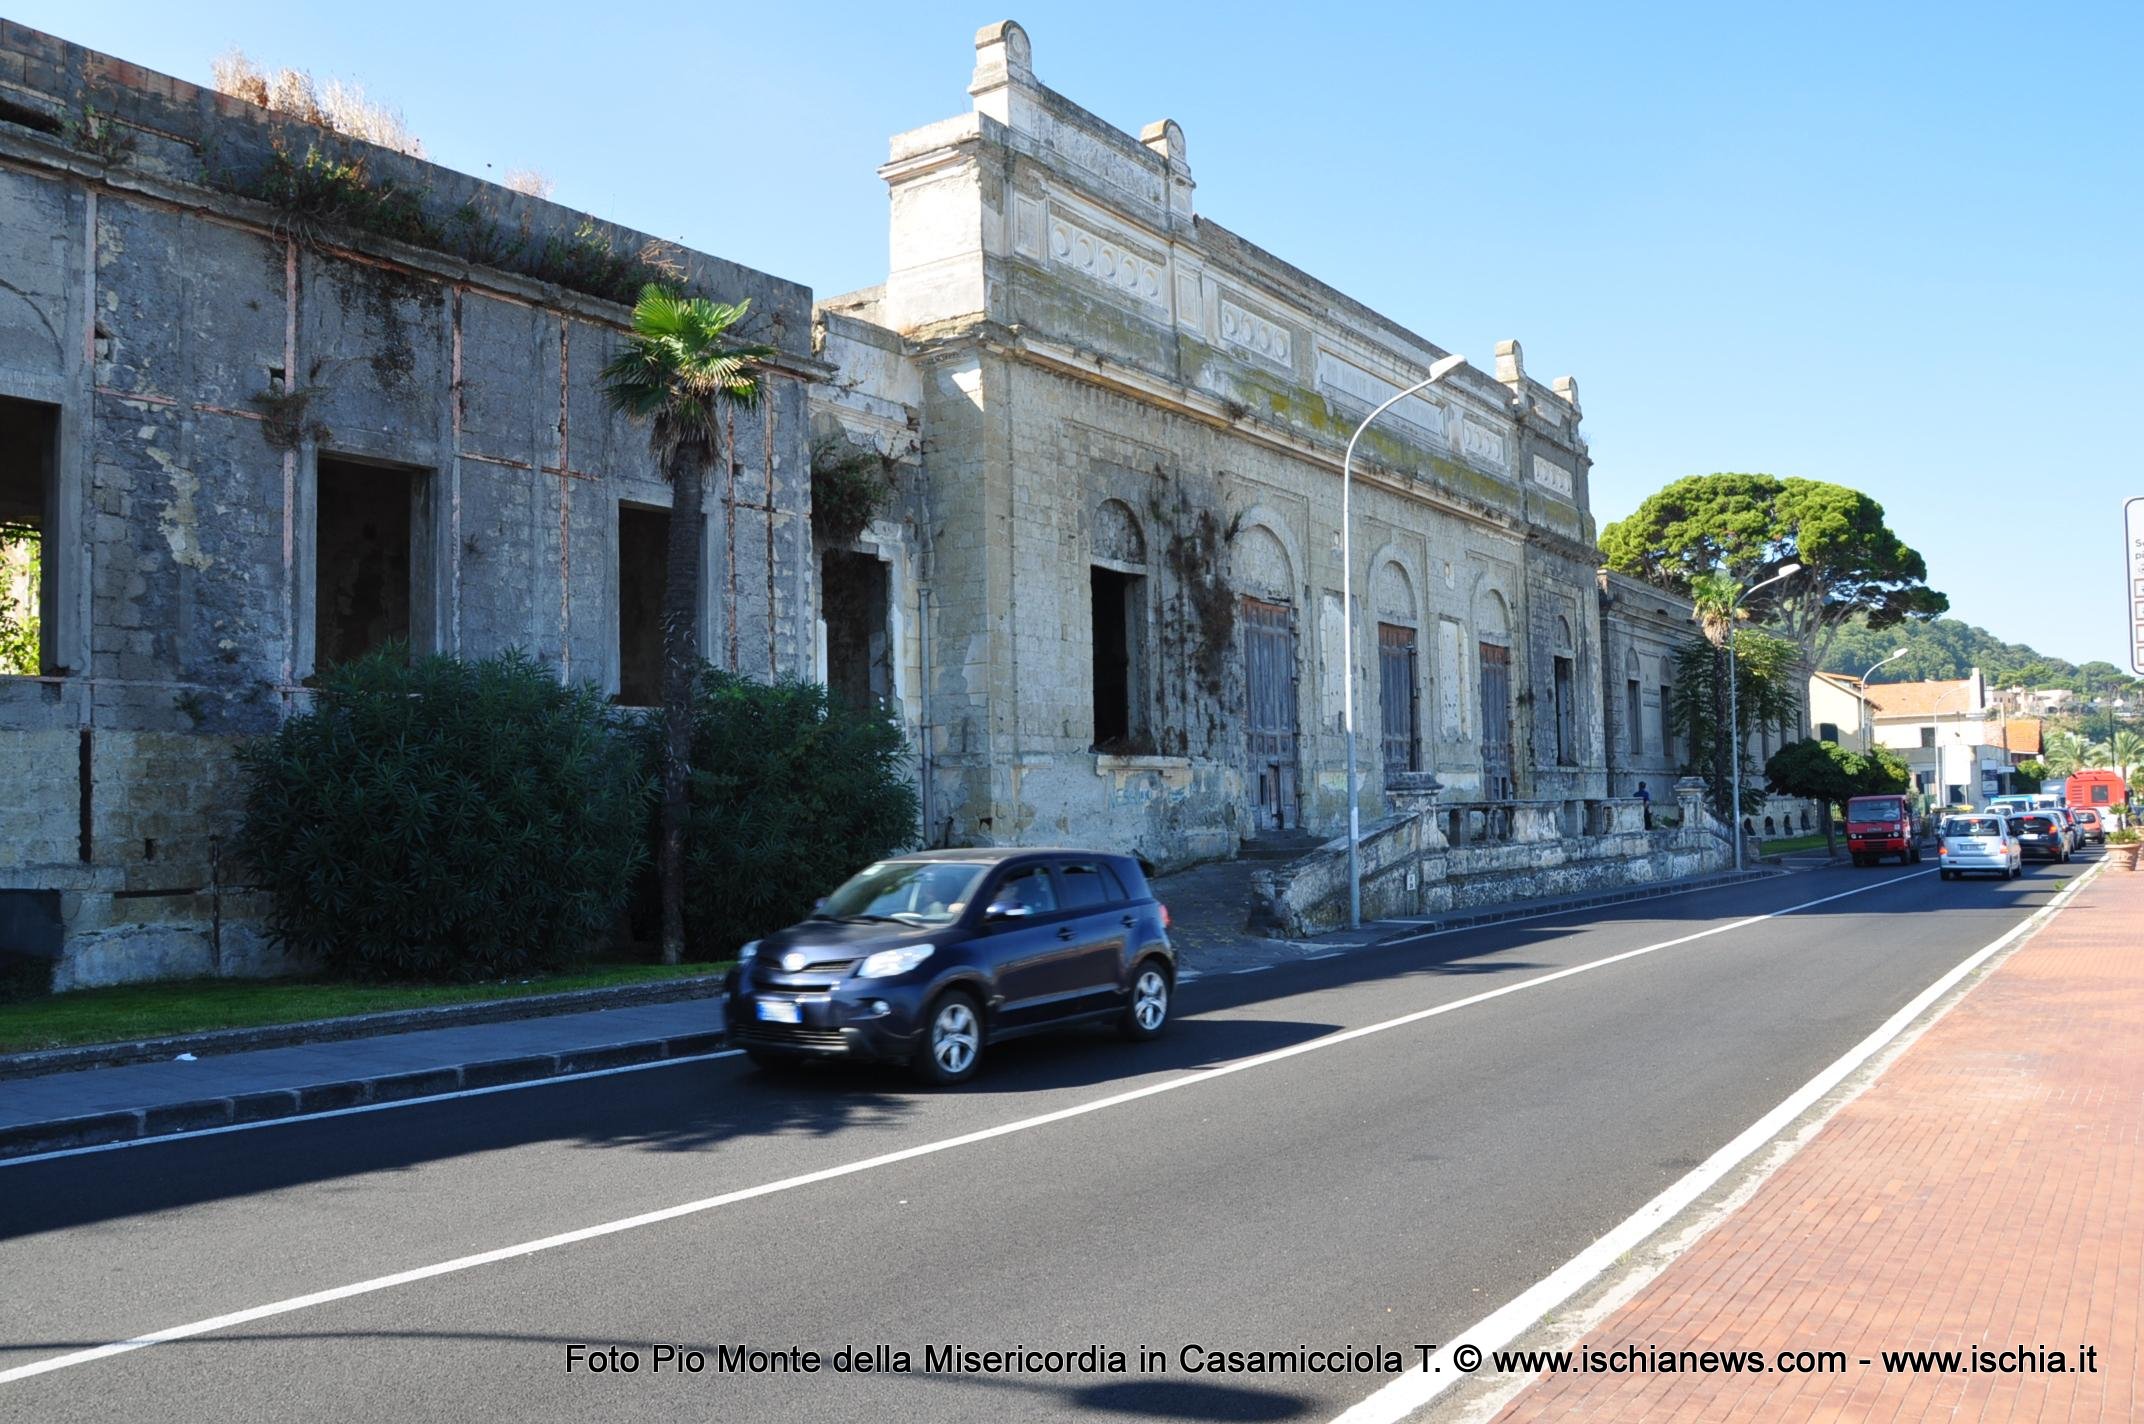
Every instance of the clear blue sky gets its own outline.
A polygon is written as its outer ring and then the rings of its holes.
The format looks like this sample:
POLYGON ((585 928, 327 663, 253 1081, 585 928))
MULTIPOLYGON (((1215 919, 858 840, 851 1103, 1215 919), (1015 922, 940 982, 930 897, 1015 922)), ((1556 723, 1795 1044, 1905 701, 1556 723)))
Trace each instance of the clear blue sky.
POLYGON ((875 172, 890 134, 965 110, 974 29, 1009 15, 1029 29, 1040 79, 1126 130, 1168 116, 1185 126, 1201 211, 1485 367, 1497 338, 1520 337, 1534 375, 1579 377, 1595 459, 1594 511, 1604 525, 1673 477, 1725 469, 1837 480, 1876 496, 1962 618, 2053 655, 2126 664, 2119 502, 2144 490, 2136 423, 2144 393, 2144 84, 2144 5, 1483 5, 1127 7, 1028 2, 1008 11, 930 4, 712 5, 614 11, 543 3, 310 5, 14 0, 13 18, 200 83, 215 53, 239 43, 257 60, 355 80, 399 106, 438 162, 481 173, 531 165, 553 176, 557 199, 835 293, 883 280, 887 205, 875 172))

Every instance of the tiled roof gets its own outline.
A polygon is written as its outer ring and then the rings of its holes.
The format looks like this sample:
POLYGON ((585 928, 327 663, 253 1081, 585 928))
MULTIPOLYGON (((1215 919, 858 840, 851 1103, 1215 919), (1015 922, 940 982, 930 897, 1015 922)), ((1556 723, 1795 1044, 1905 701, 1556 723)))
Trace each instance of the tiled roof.
POLYGON ((2007 723, 2007 749, 2012 755, 2037 756, 2043 751, 2043 722, 2036 718, 2010 718, 2007 723))
POLYGON ((1934 714, 1951 715, 1972 710, 1972 693, 1970 680, 1945 680, 1928 682, 1869 684, 1865 697, 1874 714, 1887 718, 1922 718, 1934 714))

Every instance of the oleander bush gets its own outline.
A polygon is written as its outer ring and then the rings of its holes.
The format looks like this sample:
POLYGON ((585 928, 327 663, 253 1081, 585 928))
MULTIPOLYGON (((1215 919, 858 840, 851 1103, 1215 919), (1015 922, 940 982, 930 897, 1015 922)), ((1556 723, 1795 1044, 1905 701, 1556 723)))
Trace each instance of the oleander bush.
POLYGON ((904 736, 889 714, 853 710, 818 684, 793 680, 767 685, 706 665, 695 686, 686 883, 687 940, 694 958, 720 958, 748 939, 801 919, 818 899, 864 865, 916 842, 918 801, 904 736))
POLYGON ((313 708, 240 749, 247 792, 239 850, 270 901, 269 932, 291 951, 358 978, 472 980, 573 963, 601 946, 646 858, 652 783, 635 741, 594 687, 561 684, 544 665, 516 651, 474 662, 436 655, 412 659, 405 648, 392 646, 323 674, 313 708))

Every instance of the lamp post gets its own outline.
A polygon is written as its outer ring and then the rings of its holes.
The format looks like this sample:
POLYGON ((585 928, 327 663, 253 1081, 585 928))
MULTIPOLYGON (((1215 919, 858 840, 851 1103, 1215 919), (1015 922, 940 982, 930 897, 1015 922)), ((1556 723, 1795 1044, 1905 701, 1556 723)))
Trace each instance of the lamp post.
POLYGON ((1354 627, 1352 610, 1351 477, 1353 452, 1359 439, 1376 418, 1404 398, 1420 392, 1466 363, 1462 355, 1450 354, 1433 361, 1426 378, 1392 396, 1369 413, 1351 435, 1344 454, 1341 522, 1343 619, 1343 688, 1348 815, 1347 874, 1349 889, 1349 929, 1360 926, 1359 814, 1354 677, 1354 627))
POLYGON ((1738 873, 1743 867, 1743 853, 1740 800, 1742 740, 1739 733, 1737 699, 1736 644, 1736 610, 1744 596, 1801 572, 1802 564, 1795 562, 1784 566, 1771 577, 1735 595, 1730 604, 1728 619, 1728 673, 1729 717, 1726 732, 1730 748, 1731 772, 1730 831, 1734 852, 1733 867, 1738 873))
POLYGON ((1862 754, 1867 755, 1873 740, 1865 693, 1867 680, 1877 668, 1906 655, 1908 648, 1901 647, 1869 667, 1857 684, 1857 700, 1860 711, 1857 732, 1863 739, 1862 754))

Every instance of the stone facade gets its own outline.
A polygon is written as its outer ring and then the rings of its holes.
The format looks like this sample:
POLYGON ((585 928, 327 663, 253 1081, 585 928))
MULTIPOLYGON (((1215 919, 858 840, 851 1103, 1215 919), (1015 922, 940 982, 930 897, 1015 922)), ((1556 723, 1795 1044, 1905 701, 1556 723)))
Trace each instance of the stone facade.
MULTIPOLYGON (((238 801, 230 747, 303 705, 318 661, 399 632, 418 648, 477 656, 516 646, 615 693, 622 684, 621 520, 671 503, 641 428, 606 411, 596 379, 627 315, 589 276, 628 271, 648 239, 532 198, 302 124, 0 21, 0 470, 9 514, 39 523, 45 551, 43 675, 0 677, 0 778, 11 798, 0 850, 0 918, 18 943, 58 955, 60 987, 158 975, 251 972, 283 965, 261 942, 243 873, 225 853, 238 801), (363 158, 369 188, 405 194, 412 242, 331 224, 258 181, 313 147, 363 158)), ((696 288, 753 304, 759 337, 779 347, 763 406, 737 420, 733 468, 710 488, 703 634, 709 657, 760 676, 811 671, 807 384, 825 371, 809 354, 809 289, 697 253, 672 251, 696 288)))
MULTIPOLYGON (((887 570, 897 701, 917 736, 933 843, 1074 841, 1133 851, 1162 866, 1233 853, 1244 838, 1270 830, 1327 830, 1345 823, 1343 587, 1353 590, 1363 814, 1382 813, 1385 768, 1434 771, 1454 792, 1561 800, 1602 794, 1607 776, 1588 455, 1574 383, 1534 381, 1516 341, 1398 405, 1363 437, 1354 457, 1352 567, 1341 565, 1342 450, 1361 416, 1421 377, 1446 352, 1198 214, 1183 129, 1164 121, 1133 138, 1038 82, 1026 32, 1007 22, 977 36, 971 112, 895 137, 888 165, 892 256, 885 286, 820 304, 820 355, 845 373, 817 397, 821 432, 907 461, 886 514, 859 545, 887 570)), ((827 648, 867 645, 828 624, 827 648)))
MULTIPOLYGON (((1610 795, 1633 796, 1643 781, 1657 809, 1669 807, 1669 790, 1684 773, 1710 774, 1710 761, 1675 736, 1667 712, 1674 685, 1676 651, 1702 632, 1692 602, 1630 576, 1603 569, 1599 575, 1599 601, 1604 653, 1603 705, 1606 712, 1610 795)), ((1751 835, 1783 837, 1821 830, 1818 806, 1798 798, 1768 796, 1763 806, 1744 820, 1751 835)), ((1749 763, 1760 770, 1779 747, 1806 735, 1810 713, 1806 703, 1790 725, 1752 729, 1745 748, 1749 763)))

